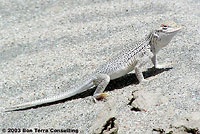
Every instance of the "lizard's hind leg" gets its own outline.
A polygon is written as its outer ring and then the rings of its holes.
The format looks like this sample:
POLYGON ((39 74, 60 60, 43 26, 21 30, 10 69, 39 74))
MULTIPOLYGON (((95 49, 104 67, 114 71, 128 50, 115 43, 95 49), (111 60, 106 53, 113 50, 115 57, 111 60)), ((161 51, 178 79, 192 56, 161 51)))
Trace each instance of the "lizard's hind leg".
POLYGON ((109 83, 110 81, 110 76, 106 74, 101 74, 97 75, 95 80, 93 81, 94 85, 98 86, 97 87, 93 95, 96 100, 100 100, 106 97, 107 96, 109 96, 105 93, 103 93, 103 92, 109 83))

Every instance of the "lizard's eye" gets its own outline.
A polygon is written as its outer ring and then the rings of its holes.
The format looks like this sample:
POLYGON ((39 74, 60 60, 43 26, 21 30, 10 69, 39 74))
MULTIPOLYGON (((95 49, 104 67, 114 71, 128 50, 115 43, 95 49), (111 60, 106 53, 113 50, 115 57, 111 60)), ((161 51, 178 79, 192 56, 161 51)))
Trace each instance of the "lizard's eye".
POLYGON ((164 27, 168 27, 169 26, 163 24, 160 26, 164 27))
POLYGON ((163 30, 167 30, 168 26, 163 24, 161 26, 163 30))
POLYGON ((167 27, 162 27, 163 30, 167 30, 167 27))

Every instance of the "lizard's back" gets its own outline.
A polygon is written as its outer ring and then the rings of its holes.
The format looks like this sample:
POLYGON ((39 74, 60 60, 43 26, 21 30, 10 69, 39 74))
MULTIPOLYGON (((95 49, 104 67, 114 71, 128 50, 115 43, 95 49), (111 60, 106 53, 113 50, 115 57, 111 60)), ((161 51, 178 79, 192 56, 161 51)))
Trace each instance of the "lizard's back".
POLYGON ((105 74, 109 75, 111 80, 114 79, 118 78, 124 75, 133 70, 135 66, 137 63, 137 61, 145 55, 147 51, 150 51, 149 42, 149 38, 147 37, 141 41, 129 45, 119 53, 115 56, 109 60, 104 64, 99 67, 96 72, 96 74, 105 74))

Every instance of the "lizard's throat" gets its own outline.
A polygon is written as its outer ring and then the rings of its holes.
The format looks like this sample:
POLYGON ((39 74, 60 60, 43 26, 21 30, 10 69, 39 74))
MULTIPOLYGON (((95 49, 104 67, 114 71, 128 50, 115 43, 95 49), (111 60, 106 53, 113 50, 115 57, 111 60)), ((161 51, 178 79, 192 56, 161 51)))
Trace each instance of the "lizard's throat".
POLYGON ((157 41, 158 39, 158 37, 153 35, 150 40, 149 43, 151 51, 151 52, 155 54, 159 52, 160 50, 161 49, 165 46, 161 45, 159 45, 157 41))

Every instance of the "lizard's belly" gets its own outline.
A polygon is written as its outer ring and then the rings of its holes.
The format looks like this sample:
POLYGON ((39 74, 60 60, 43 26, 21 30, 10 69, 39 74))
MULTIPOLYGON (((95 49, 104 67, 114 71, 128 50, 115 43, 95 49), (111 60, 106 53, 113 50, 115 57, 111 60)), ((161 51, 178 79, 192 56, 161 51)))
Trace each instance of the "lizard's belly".
POLYGON ((134 68, 136 64, 136 62, 134 62, 134 63, 126 67, 121 68, 123 69, 119 69, 115 71, 114 71, 110 74, 109 75, 111 80, 121 77, 134 70, 134 68))

